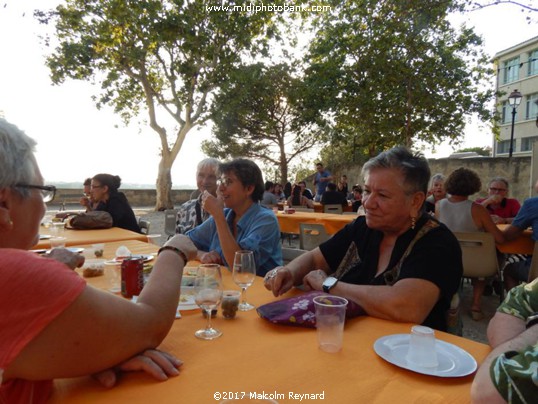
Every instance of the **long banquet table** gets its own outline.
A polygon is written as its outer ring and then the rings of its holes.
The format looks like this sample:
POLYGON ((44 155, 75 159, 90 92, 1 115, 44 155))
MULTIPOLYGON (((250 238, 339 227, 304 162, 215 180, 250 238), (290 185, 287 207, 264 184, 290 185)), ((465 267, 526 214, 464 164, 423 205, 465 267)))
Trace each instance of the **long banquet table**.
MULTIPOLYGON (((82 230, 65 229, 60 232, 59 236, 66 237, 66 246, 74 246, 98 243, 104 243, 121 240, 132 240, 147 241, 147 236, 144 234, 138 233, 118 227, 113 227, 108 229, 82 230)), ((41 239, 37 245, 32 248, 39 249, 50 248, 50 239, 41 239)), ((40 230, 40 235, 47 236, 52 236, 54 231, 52 227, 47 228, 41 225, 40 230)))
MULTIPOLYGON (((396 323, 364 316, 347 321, 344 333, 344 348, 340 353, 330 354, 317 349, 316 330, 275 325, 258 317, 256 311, 239 312, 235 320, 224 320, 220 314, 211 322, 224 333, 222 337, 212 341, 203 341, 194 337, 194 332, 206 325, 199 309, 182 312, 182 318, 177 320, 159 349, 171 352, 184 361, 179 376, 160 383, 142 373, 126 373, 115 388, 107 390, 90 377, 56 380, 51 403, 178 403, 218 403, 225 398, 225 392, 239 393, 283 394, 285 398, 276 399, 280 403, 297 402, 288 398, 290 392, 302 394, 323 394, 326 403, 385 403, 389 402, 460 403, 469 402, 472 375, 458 378, 441 378, 419 374, 399 368, 378 357, 373 349, 374 342, 381 336, 409 332, 411 324, 396 323)), ((437 337, 465 349, 480 363, 491 350, 486 345, 445 333, 436 331, 437 337)), ((132 240, 107 244, 104 257, 111 258, 118 245, 124 244, 134 253, 155 253, 156 247, 150 244, 132 240)), ((263 287, 261 278, 257 278, 247 292, 247 300, 258 306, 275 299, 263 287)), ((227 269, 223 268, 223 281, 226 289, 237 289, 227 269)), ((97 287, 107 287, 106 277, 91 278, 87 281, 97 287)), ((295 290, 283 296, 301 293, 295 290)), ((188 266, 197 266, 196 262, 190 262, 188 266)))
POLYGON ((300 231, 299 223, 316 223, 323 224, 329 234, 333 234, 337 232, 347 224, 353 221, 358 216, 354 215, 335 214, 312 212, 296 212, 291 214, 287 214, 279 211, 276 216, 278 221, 281 232, 298 234, 300 231))

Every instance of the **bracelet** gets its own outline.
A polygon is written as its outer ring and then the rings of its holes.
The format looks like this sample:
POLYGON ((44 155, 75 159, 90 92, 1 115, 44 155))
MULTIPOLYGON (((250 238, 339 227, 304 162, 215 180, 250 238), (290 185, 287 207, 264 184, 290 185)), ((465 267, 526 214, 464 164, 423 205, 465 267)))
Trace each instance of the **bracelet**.
POLYGON ((184 261, 184 264, 187 264, 188 260, 184 252, 177 248, 172 246, 162 246, 158 251, 158 255, 162 254, 160 253, 167 250, 172 251, 179 255, 184 261))

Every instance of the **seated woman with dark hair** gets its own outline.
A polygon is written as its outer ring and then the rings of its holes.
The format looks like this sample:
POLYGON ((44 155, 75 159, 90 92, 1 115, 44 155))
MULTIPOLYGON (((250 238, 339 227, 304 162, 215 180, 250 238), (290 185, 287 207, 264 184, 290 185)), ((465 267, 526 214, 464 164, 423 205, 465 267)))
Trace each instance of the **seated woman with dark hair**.
POLYGON ((313 201, 302 195, 302 190, 300 186, 298 185, 294 185, 292 191, 292 195, 288 198, 287 202, 290 207, 301 207, 314 208, 314 204, 313 201))
MULTIPOLYGON (((435 216, 453 232, 482 232, 487 231, 493 235, 496 243, 500 243, 504 242, 504 237, 502 233, 495 224, 486 208, 479 204, 469 200, 469 196, 474 194, 481 189, 481 182, 476 172, 462 167, 451 173, 445 182, 445 187, 448 197, 437 202, 435 212, 435 216)), ((471 314, 472 318, 477 321, 481 320, 484 316, 481 310, 481 297, 485 288, 486 283, 485 279, 472 279, 473 291, 473 300, 471 314)))
POLYGON ((278 296, 301 284, 308 290, 317 290, 350 299, 362 307, 368 315, 388 320, 421 324, 441 330, 447 330, 446 315, 453 295, 458 290, 462 273, 461 249, 454 235, 443 225, 424 212, 423 206, 426 195, 430 172, 426 159, 419 155, 414 155, 402 146, 383 153, 367 162, 363 167, 364 184, 363 203, 366 215, 357 218, 317 248, 301 255, 283 267, 275 268, 265 276, 265 287, 278 296))
POLYGON ((108 174, 97 174, 92 178, 91 185, 91 198, 98 203, 97 207, 93 209, 96 211, 106 211, 113 217, 113 226, 122 228, 140 233, 141 231, 133 211, 127 199, 123 193, 118 191, 121 184, 121 177, 108 174))
POLYGON ((232 268, 235 252, 239 250, 250 250, 254 252, 257 270, 257 274, 262 276, 270 269, 282 264, 282 255, 280 241, 280 229, 276 218, 273 212, 259 204, 264 191, 264 184, 261 171, 255 163, 247 159, 239 158, 227 163, 220 163, 219 168, 220 178, 216 197, 206 192, 202 195, 202 207, 211 214, 211 217, 199 226, 186 233, 198 248, 198 259, 204 263, 218 263, 232 268))

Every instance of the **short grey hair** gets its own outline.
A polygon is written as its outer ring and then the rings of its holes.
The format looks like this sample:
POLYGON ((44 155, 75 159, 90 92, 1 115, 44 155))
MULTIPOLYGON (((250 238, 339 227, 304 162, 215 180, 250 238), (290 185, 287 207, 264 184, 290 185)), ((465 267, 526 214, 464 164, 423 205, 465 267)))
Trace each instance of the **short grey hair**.
POLYGON ((197 173, 201 170, 207 167, 209 167, 213 168, 215 172, 217 172, 220 162, 218 159, 214 158, 207 158, 200 161, 197 166, 197 173))
POLYGON ((491 179, 488 184, 488 187, 490 187, 493 182, 503 182, 508 190, 509 188, 509 183, 507 179, 503 177, 499 176, 498 176, 491 179))
MULTIPOLYGON (((35 173, 37 165, 34 155, 36 141, 28 136, 16 126, 8 122, 4 119, 0 118, 0 188, 5 188, 12 187, 17 184, 30 184, 35 178, 35 173)), ((29 196, 29 189, 17 188, 17 191, 24 197, 29 196)))
POLYGON ((427 161, 422 154, 414 154, 406 148, 402 146, 398 146, 381 153, 364 164, 362 171, 363 176, 372 170, 379 169, 396 169, 400 171, 404 178, 404 182, 406 187, 405 192, 408 193, 420 192, 427 193, 430 176, 430 169, 427 161))
POLYGON ((433 187, 433 184, 437 181, 443 181, 443 183, 446 179, 446 178, 443 174, 439 173, 435 173, 431 178, 430 183, 430 187, 433 187))

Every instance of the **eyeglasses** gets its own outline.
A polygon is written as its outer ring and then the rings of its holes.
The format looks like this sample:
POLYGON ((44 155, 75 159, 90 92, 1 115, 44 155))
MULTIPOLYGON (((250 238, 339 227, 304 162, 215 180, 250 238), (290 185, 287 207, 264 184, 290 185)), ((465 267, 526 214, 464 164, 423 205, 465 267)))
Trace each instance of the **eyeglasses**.
POLYGON ((233 182, 233 180, 228 177, 224 177, 217 180, 217 185, 219 186, 223 186, 227 187, 231 185, 233 182))
POLYGON ((46 186, 36 185, 20 184, 16 184, 15 187, 19 188, 36 189, 40 190, 43 200, 43 202, 49 202, 53 200, 55 196, 57 190, 55 186, 46 186))
POLYGON ((103 188, 103 185, 93 185, 92 184, 91 189, 94 189, 103 188))
POLYGON ((508 190, 506 189, 496 188, 494 187, 490 187, 489 189, 490 191, 499 192, 504 192, 508 190))

